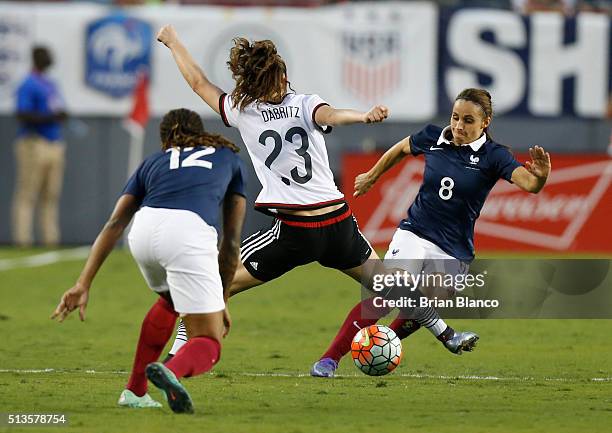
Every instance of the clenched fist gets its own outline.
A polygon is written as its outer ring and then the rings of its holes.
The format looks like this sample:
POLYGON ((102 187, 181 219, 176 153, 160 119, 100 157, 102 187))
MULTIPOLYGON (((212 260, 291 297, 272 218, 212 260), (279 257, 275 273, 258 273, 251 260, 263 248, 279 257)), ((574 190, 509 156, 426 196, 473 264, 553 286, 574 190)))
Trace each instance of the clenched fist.
POLYGON ((375 182, 372 178, 369 173, 363 173, 358 175, 355 179, 354 188, 354 192, 353 196, 356 197, 360 196, 366 193, 372 187, 375 182))
POLYGON ((157 40, 165 45, 170 48, 172 44, 178 40, 178 35, 176 31, 172 25, 164 25, 159 31, 157 35, 157 40))
POLYGON ((381 122, 388 117, 389 110, 386 106, 380 105, 376 105, 369 110, 364 116, 364 123, 374 123, 381 122))

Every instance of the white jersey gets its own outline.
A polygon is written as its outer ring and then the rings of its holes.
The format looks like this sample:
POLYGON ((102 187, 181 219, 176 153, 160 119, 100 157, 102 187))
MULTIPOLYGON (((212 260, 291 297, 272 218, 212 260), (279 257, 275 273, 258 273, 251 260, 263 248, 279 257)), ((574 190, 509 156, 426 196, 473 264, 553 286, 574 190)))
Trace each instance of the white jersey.
POLYGON ((233 126, 238 128, 253 163, 256 174, 263 188, 257 198, 255 207, 261 209, 312 209, 342 202, 344 197, 335 184, 329 162, 323 134, 330 131, 331 127, 324 128, 316 124, 314 119, 317 108, 328 104, 317 95, 287 94, 280 104, 256 103, 248 104, 242 111, 237 107, 233 108, 233 101, 230 95, 222 95, 220 99, 221 116, 226 126, 233 126))

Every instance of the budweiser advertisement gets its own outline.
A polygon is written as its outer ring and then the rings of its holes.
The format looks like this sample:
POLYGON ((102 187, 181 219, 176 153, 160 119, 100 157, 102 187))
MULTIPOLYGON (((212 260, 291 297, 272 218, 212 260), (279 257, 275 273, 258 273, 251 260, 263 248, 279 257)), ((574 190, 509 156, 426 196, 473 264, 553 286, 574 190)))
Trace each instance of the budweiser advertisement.
MULTIPOLYGON (((612 231, 610 227, 612 214, 612 158, 599 155, 551 155, 553 170, 544 189, 538 194, 530 194, 503 180, 499 181, 489 195, 475 228, 476 233, 475 244, 477 251, 541 251, 583 253, 612 253, 612 231)), ((418 192, 421 183, 424 166, 423 158, 407 158, 383 176, 366 195, 356 198, 352 196, 355 177, 371 168, 381 154, 346 154, 343 160, 343 188, 349 203, 358 219, 362 231, 373 244, 380 247, 387 247, 400 220, 406 216, 406 212, 418 192)), ((517 159, 522 162, 528 161, 528 154, 517 154, 517 159)))

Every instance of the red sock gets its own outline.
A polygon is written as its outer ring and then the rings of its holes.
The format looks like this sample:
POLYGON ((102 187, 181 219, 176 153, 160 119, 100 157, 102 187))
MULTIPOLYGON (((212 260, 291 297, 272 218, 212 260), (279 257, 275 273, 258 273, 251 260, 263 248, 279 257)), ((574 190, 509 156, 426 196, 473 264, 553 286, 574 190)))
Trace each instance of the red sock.
POLYGON ((416 320, 412 319, 403 319, 400 314, 388 327, 393 330, 400 339, 403 339, 407 337, 418 330, 421 326, 416 320))
POLYGON ((344 355, 350 351, 351 342, 358 330, 362 328, 376 323, 378 319, 389 313, 389 309, 377 308, 373 306, 373 298, 369 298, 356 305, 349 313, 333 341, 321 358, 331 358, 338 362, 344 355))
POLYGON ((144 395, 147 391, 147 379, 145 373, 145 368, 149 363, 157 361, 163 349, 174 331, 177 315, 172 306, 164 298, 159 298, 146 315, 141 326, 141 331, 136 351, 132 372, 126 388, 132 391, 135 395, 140 396, 144 395))
POLYGON ((211 370, 213 366, 217 363, 220 357, 221 348, 220 344, 217 340, 210 337, 202 336, 188 339, 188 341, 165 366, 173 372, 177 378, 195 376, 211 370))

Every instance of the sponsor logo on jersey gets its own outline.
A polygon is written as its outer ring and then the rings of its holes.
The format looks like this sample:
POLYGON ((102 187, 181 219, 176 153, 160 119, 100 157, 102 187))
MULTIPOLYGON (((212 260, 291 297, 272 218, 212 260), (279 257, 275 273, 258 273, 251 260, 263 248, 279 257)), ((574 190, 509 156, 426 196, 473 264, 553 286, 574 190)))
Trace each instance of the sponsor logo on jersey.
POLYGON ((252 262, 254 261, 250 262, 250 264, 253 268, 253 269, 257 270, 258 268, 258 262, 252 262))
POLYGON ((396 31, 374 30, 357 31, 353 30, 345 32, 342 36, 343 57, 342 72, 343 76, 342 83, 349 92, 362 101, 370 104, 378 102, 384 97, 396 90, 400 84, 401 59, 400 54, 400 33, 396 31))
POLYGON ((430 146, 430 150, 434 151, 437 150, 441 150, 444 148, 440 147, 430 146))
POLYGON ((90 23, 86 30, 86 73, 85 80, 87 85, 113 97, 123 97, 132 93, 140 72, 149 72, 150 66, 152 35, 152 29, 149 24, 138 19, 120 14, 113 14, 90 23))

